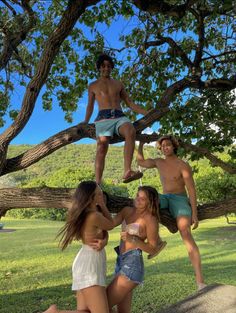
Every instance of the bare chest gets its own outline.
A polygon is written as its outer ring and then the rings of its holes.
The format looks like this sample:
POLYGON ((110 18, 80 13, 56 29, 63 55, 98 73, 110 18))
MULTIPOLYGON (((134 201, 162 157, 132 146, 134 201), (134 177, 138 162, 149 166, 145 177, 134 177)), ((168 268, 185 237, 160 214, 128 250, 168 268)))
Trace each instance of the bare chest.
POLYGON ((120 96, 121 89, 120 85, 115 82, 103 83, 105 82, 101 82, 97 83, 94 89, 94 91, 96 98, 114 97, 120 96))
POLYGON ((160 167, 158 168, 161 179, 167 181, 179 182, 179 181, 183 180, 181 170, 178 164, 169 164, 164 162, 158 166, 160 167))

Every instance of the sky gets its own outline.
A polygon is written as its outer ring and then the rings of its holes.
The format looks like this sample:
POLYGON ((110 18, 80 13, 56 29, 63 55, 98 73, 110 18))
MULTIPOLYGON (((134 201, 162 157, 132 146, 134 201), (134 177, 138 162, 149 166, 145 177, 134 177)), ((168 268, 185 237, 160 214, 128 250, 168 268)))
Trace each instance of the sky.
MULTIPOLYGON (((38 144, 59 132, 75 125, 83 121, 84 119, 86 110, 88 95, 87 90, 83 95, 83 96, 79 101, 77 111, 73 115, 74 120, 72 124, 68 123, 64 118, 64 113, 55 100, 52 111, 44 111, 42 107, 42 101, 41 97, 43 93, 42 90, 36 102, 35 108, 31 117, 26 126, 16 138, 12 140, 11 144, 17 145, 22 144, 38 144)), ((118 40, 119 34, 125 30, 127 32, 129 29, 129 21, 125 20, 121 17, 111 24, 110 28, 100 25, 99 31, 104 35, 105 35, 107 44, 116 48, 120 48, 121 44, 118 40)), ((12 98, 12 102, 16 108, 20 109, 24 93, 23 89, 19 86, 14 92, 14 97, 12 98)), ((0 128, 0 134, 13 122, 7 117, 5 117, 6 123, 4 127, 0 128)), ((95 143, 95 141, 86 137, 85 139, 78 141, 79 144, 95 143)), ((91 123, 95 118, 98 111, 97 105, 95 105, 94 111, 90 121, 91 123)), ((81 26, 85 33, 88 31, 85 27, 81 26)))

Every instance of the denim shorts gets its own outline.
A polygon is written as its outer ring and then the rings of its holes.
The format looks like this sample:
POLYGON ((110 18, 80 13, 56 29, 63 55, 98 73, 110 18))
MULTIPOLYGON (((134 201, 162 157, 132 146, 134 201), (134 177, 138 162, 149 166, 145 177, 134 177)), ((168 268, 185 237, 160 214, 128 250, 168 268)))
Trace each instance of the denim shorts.
POLYGON ((118 255, 116 262, 115 273, 117 275, 123 275, 127 277, 130 280, 138 284, 139 284, 143 283, 144 277, 144 266, 142 252, 140 249, 133 249, 135 250, 130 250, 122 254, 118 255))
POLYGON ((170 212, 173 218, 177 218, 179 216, 186 216, 191 217, 192 213, 192 210, 187 195, 183 193, 184 194, 159 194, 160 204, 160 209, 169 209, 170 212))

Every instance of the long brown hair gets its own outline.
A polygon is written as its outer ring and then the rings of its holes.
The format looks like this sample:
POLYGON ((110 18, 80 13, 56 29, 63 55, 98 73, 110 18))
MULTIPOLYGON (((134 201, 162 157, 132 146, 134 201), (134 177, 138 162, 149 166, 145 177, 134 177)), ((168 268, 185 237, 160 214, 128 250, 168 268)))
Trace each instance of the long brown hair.
POLYGON ((144 191, 147 196, 148 197, 151 214, 156 217, 158 222, 160 222, 159 204, 159 197, 158 193, 156 189, 150 186, 140 186, 138 189, 138 191, 144 191))
POLYGON ((95 181, 82 181, 78 186, 73 196, 71 208, 68 210, 66 222, 63 228, 59 231, 58 236, 62 236, 60 240, 60 246, 63 251, 74 239, 77 240, 81 239, 81 230, 84 222, 87 215, 90 210, 90 205, 94 198, 95 192, 97 185, 95 181))

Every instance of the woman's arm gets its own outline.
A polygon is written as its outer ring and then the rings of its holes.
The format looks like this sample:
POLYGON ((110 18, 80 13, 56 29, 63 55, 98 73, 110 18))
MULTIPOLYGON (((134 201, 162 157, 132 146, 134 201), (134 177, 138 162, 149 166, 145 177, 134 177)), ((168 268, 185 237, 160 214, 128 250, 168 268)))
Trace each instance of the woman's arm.
POLYGON ((118 225, 122 224, 123 220, 125 220, 132 211, 133 208, 129 207, 124 207, 121 211, 116 214, 113 218, 114 227, 118 226, 118 225))
POLYGON ((104 235, 103 239, 94 239, 90 242, 87 244, 90 246, 95 250, 99 251, 101 250, 107 245, 109 236, 108 231, 103 230, 103 237, 104 235))

